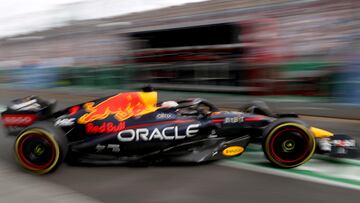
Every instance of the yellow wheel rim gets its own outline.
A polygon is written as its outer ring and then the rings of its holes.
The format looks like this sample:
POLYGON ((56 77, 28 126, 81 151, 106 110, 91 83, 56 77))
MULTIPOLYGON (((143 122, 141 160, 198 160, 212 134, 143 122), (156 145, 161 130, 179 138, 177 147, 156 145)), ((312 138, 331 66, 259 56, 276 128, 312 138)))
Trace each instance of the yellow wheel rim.
MULTIPOLYGON (((59 160, 60 156, 60 149, 58 143, 50 133, 42 129, 38 128, 33 128, 23 133, 16 139, 15 148, 15 153, 17 161, 19 162, 22 167, 32 172, 39 174, 43 174, 47 173, 53 169, 57 164, 59 160), (32 166, 25 162, 24 161, 22 157, 25 156, 21 154, 20 146, 22 142, 27 136, 31 136, 32 135, 45 136, 46 139, 51 142, 51 144, 54 148, 54 158, 49 166, 43 169, 39 169, 32 166)), ((43 149, 37 146, 36 148, 35 146, 35 153, 42 154, 44 149, 43 149)))
MULTIPOLYGON (((270 132, 265 141, 265 150, 264 150, 271 162, 272 162, 281 167, 286 168, 292 168, 301 165, 305 163, 311 158, 314 153, 316 145, 314 136, 310 133, 308 129, 302 125, 295 123, 285 123, 276 127, 270 132), (312 147, 309 154, 304 160, 299 163, 290 165, 291 164, 284 164, 280 162, 273 158, 273 156, 272 156, 269 148, 269 144, 272 136, 275 132, 281 128, 285 127, 289 127, 287 126, 296 127, 300 129, 306 133, 309 137, 309 145, 312 145, 312 147)), ((291 146, 294 147, 295 147, 295 145, 291 146)))

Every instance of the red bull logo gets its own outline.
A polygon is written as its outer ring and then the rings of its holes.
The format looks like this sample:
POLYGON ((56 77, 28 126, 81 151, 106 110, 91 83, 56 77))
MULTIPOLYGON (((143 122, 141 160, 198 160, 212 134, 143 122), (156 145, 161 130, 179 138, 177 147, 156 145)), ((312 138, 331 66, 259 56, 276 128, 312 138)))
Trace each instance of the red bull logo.
POLYGON ((91 102, 84 104, 84 108, 88 113, 85 114, 78 119, 78 123, 84 124, 98 120, 102 120, 112 115, 119 121, 123 121, 131 117, 144 115, 153 112, 157 110, 156 104, 157 100, 157 92, 131 92, 129 93, 121 93, 109 98, 102 102, 96 105, 94 102, 91 102))
POLYGON ((85 125, 86 127, 86 133, 89 134, 106 133, 111 133, 118 132, 124 129, 125 129, 125 122, 119 122, 118 126, 112 123, 103 122, 102 124, 98 126, 93 124, 94 123, 89 123, 85 125))

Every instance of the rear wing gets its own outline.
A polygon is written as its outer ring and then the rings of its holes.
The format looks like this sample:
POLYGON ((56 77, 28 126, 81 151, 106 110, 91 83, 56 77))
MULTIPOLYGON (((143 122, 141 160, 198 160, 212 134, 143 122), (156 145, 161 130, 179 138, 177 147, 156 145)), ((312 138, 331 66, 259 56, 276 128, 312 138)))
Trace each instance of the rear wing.
POLYGON ((22 98, 16 99, 10 102, 1 114, 1 119, 3 124, 7 129, 9 133, 13 133, 21 131, 24 128, 31 125, 38 120, 42 120, 46 119, 50 117, 56 104, 56 100, 46 100, 36 96, 30 96, 22 98))

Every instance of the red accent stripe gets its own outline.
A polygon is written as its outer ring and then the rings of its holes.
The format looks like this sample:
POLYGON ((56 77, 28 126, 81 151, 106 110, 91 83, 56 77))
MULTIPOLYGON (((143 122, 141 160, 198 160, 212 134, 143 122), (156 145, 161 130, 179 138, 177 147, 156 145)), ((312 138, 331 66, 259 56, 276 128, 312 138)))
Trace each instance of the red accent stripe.
POLYGON ((72 116, 76 114, 80 109, 80 106, 75 106, 71 107, 68 111, 69 111, 69 115, 72 116))
POLYGON ((264 117, 255 117, 251 118, 244 118, 244 121, 247 122, 252 122, 261 121, 265 119, 264 117))
POLYGON ((2 119, 5 126, 28 126, 32 124, 37 118, 37 115, 33 114, 6 114, 2 116, 2 119))
POLYGON ((164 121, 158 122, 148 123, 136 125, 129 126, 124 129, 131 129, 138 128, 147 127, 153 125, 167 124, 170 123, 176 124, 183 123, 188 123, 196 121, 194 120, 174 120, 170 121, 164 121))
POLYGON ((224 119, 215 119, 211 121, 214 123, 223 123, 224 121, 224 119))

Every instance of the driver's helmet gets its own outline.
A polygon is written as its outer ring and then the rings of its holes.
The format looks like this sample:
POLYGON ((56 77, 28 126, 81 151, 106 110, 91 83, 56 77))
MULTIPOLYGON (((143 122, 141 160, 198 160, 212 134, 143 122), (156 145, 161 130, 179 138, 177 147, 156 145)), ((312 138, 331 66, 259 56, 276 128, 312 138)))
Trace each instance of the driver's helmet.
POLYGON ((177 107, 179 104, 175 101, 166 101, 161 104, 161 108, 170 108, 177 107))

